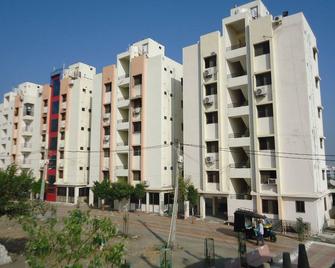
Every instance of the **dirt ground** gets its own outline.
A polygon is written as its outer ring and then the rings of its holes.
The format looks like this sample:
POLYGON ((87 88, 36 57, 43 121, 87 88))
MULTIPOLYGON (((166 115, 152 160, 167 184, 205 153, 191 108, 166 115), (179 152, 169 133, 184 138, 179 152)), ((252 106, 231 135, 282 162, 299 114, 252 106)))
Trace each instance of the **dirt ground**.
MULTIPOLYGON (((193 224, 191 220, 178 220, 176 237, 177 241, 177 246, 173 253, 173 267, 187 267, 191 268, 204 267, 204 238, 214 238, 216 259, 215 261, 216 267, 223 267, 224 263, 227 259, 237 257, 237 241, 236 236, 231 226, 224 225, 222 221, 210 220, 196 220, 193 224)), ((127 250, 126 255, 127 262, 131 263, 132 267, 159 267, 159 249, 167 239, 169 231, 170 218, 151 214, 139 213, 130 213, 129 220, 129 237, 126 241, 126 246, 127 250)), ((0 220, 0 243, 6 246, 14 260, 13 264, 0 266, 2 268, 12 267, 16 268, 27 267, 23 254, 26 238, 24 233, 19 224, 2 217, 0 220)), ((330 267, 335 260, 335 247, 320 243, 307 242, 308 254, 311 267, 330 267)), ((278 235, 277 243, 265 242, 269 245, 272 256, 277 256, 276 260, 280 259, 283 251, 291 252, 293 262, 296 262, 296 254, 299 242, 295 239, 278 235)), ((122 230, 122 218, 123 214, 118 212, 104 211, 96 209, 91 209, 91 215, 112 217, 113 221, 118 225, 120 230, 122 230)), ((57 216, 62 217, 76 207, 62 204, 54 204, 57 208, 57 216)), ((249 251, 256 248, 255 241, 247 241, 247 251, 249 251)))

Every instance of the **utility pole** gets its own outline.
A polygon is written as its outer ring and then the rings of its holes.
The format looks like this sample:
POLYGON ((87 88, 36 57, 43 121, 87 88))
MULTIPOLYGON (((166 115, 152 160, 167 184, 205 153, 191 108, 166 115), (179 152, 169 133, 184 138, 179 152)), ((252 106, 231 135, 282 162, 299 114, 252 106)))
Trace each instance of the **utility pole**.
POLYGON ((176 151, 176 165, 177 169, 176 170, 176 174, 174 186, 174 197, 173 210, 171 219, 169 235, 167 245, 168 248, 174 248, 176 245, 176 222, 178 211, 178 197, 179 185, 180 169, 181 171, 183 161, 180 148, 180 143, 177 139, 177 145, 175 149, 176 151))
MULTIPOLYGON (((45 184, 47 177, 48 163, 48 159, 43 159, 43 166, 44 164, 43 169, 43 177, 41 183, 40 196, 40 200, 43 201, 44 201, 45 185, 45 184)), ((45 148, 44 153, 44 158, 47 157, 47 151, 45 148)))

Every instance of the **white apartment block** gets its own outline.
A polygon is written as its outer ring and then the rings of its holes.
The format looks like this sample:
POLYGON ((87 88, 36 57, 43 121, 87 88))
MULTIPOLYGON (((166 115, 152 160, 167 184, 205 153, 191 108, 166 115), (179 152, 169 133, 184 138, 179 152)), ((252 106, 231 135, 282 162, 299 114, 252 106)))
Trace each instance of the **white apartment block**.
POLYGON ((1 153, 0 168, 5 168, 10 164, 15 163, 20 169, 32 170, 34 176, 39 178, 39 168, 40 164, 39 160, 40 148, 40 142, 39 138, 40 128, 40 111, 42 86, 34 83, 26 82, 21 84, 20 84, 11 92, 5 94, 2 106, 1 125, 2 125, 1 136, 1 153))
POLYGON ((100 169, 92 167, 90 176, 92 185, 94 181, 109 178, 112 182, 125 181, 133 185, 140 183, 147 185, 146 201, 141 208, 148 212, 156 212, 162 214, 167 205, 169 192, 171 193, 176 172, 175 155, 175 144, 182 141, 182 65, 165 56, 165 47, 149 38, 130 45, 128 50, 118 55, 116 64, 104 68, 101 76, 97 77, 97 81, 101 86, 101 96, 93 96, 92 120, 96 127, 92 128, 91 136, 92 148, 91 166, 99 163, 100 169), (103 151, 99 160, 94 151, 103 151), (100 136, 100 142, 95 141, 100 136))
POLYGON ((78 198, 84 199, 88 196, 89 168, 89 163, 91 120, 91 101, 94 90, 93 83, 96 72, 95 68, 83 63, 76 63, 65 68, 53 71, 51 75, 51 81, 50 86, 45 86, 42 96, 42 123, 40 136, 42 152, 41 157, 41 167, 42 174, 47 181, 46 192, 46 200, 53 201, 60 201, 73 203, 77 203, 78 198))
POLYGON ((184 174, 200 189, 200 217, 215 216, 232 219, 235 209, 246 208, 260 212, 274 219, 293 221, 300 217, 311 224, 312 232, 320 232, 328 220, 331 202, 327 188, 322 111, 318 65, 318 51, 315 37, 302 12, 290 16, 284 11, 282 16, 273 17, 260 0, 231 9, 230 16, 222 20, 222 35, 218 31, 201 36, 198 43, 183 49, 184 85, 183 89, 184 113, 184 174))

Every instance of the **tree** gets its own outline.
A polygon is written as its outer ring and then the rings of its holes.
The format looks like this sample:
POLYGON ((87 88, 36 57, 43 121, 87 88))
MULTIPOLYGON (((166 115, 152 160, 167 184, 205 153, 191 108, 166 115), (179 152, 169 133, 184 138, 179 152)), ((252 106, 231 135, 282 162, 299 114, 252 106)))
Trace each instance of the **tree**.
POLYGON ((41 188, 42 180, 41 178, 38 180, 33 181, 32 186, 32 193, 36 196, 38 194, 40 194, 41 188))
POLYGON ((145 190, 145 186, 141 183, 137 183, 133 191, 133 195, 137 200, 138 198, 139 209, 141 209, 141 200, 145 197, 146 193, 145 190))
POLYGON ((125 199, 128 201, 133 193, 134 189, 135 188, 126 182, 120 181, 122 182, 118 182, 112 183, 111 192, 111 194, 113 197, 114 198, 120 202, 121 201, 124 199, 125 199))
POLYGON ((92 189, 93 192, 96 197, 102 200, 103 206, 102 208, 104 209, 104 202, 107 200, 111 200, 111 184, 109 180, 109 179, 104 178, 102 182, 97 181, 93 183, 95 184, 94 185, 92 189))
POLYGON ((191 184, 188 188, 188 192, 187 196, 190 203, 191 208, 192 212, 192 216, 194 216, 194 207, 197 206, 198 202, 199 196, 197 189, 191 184))
POLYGON ((190 180, 188 179, 184 179, 183 177, 179 177, 178 194, 178 202, 182 202, 181 203, 189 199, 187 197, 188 192, 188 188, 190 184, 190 180))
POLYGON ((31 171, 20 170, 14 165, 10 165, 4 170, 0 170, 0 217, 6 215, 10 217, 14 217, 26 214, 29 210, 29 202, 28 202, 30 195, 34 178, 31 171))
POLYGON ((111 222, 110 218, 93 218, 87 211, 86 213, 77 209, 72 211, 69 215, 61 220, 57 219, 56 214, 52 213, 48 217, 45 209, 43 213, 32 213, 29 217, 25 217, 21 219, 24 231, 28 233, 28 240, 25 253, 29 266, 33 268, 56 267, 70 267, 74 268, 89 267, 107 267, 120 266, 122 262, 124 254, 124 245, 123 240, 114 241, 118 236, 118 231, 115 225, 111 222))

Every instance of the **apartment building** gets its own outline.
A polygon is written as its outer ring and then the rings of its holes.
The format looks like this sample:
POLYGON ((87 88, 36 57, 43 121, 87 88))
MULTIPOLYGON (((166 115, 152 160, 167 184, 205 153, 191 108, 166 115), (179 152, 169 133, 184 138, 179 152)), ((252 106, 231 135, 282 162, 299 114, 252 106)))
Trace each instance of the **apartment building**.
POLYGON ((90 177, 92 186, 94 181, 106 178, 113 182, 120 181, 125 181, 132 184, 143 183, 147 186, 147 194, 142 209, 149 212, 156 212, 162 214, 167 205, 170 193, 171 193, 176 172, 175 157, 175 144, 182 141, 182 65, 165 56, 165 47, 151 39, 145 39, 131 45, 128 50, 117 55, 117 64, 105 67, 100 77, 97 77, 97 82, 100 86, 101 95, 93 96, 92 122, 96 126, 92 129, 91 143, 95 146, 92 150, 91 166, 99 164, 99 169, 92 167, 90 177), (92 152, 101 151, 99 158, 92 152), (100 142, 95 140, 100 136, 100 142))
POLYGON ((41 162, 40 168, 41 174, 47 182, 46 189, 46 200, 74 203, 77 203, 78 199, 84 199, 88 197, 89 166, 90 137, 91 125, 91 100, 94 93, 93 81, 96 71, 94 67, 79 62, 65 68, 54 70, 51 74, 51 79, 50 86, 44 86, 42 94, 40 144, 42 151, 40 158, 41 162))
POLYGON ((232 219, 237 208, 246 208, 260 212, 274 219, 293 221, 300 217, 311 224, 312 232, 320 232, 328 220, 331 202, 327 188, 322 111, 320 81, 318 66, 318 50, 315 36, 302 13, 290 15, 286 12, 279 16, 272 16, 261 1, 254 1, 231 9, 229 17, 222 19, 222 34, 218 31, 201 36, 199 42, 183 49, 184 86, 183 90, 184 110, 184 172, 200 190, 200 213, 202 217, 210 215, 232 219))
POLYGON ((1 119, 2 123, 1 140, 1 168, 6 168, 8 165, 13 163, 22 169, 30 169, 35 177, 39 177, 39 158, 40 146, 39 142, 40 124, 40 105, 42 86, 34 83, 27 82, 20 84, 9 93, 5 94, 2 106, 2 114, 1 119))

